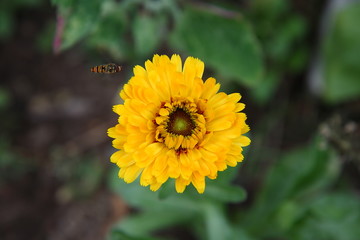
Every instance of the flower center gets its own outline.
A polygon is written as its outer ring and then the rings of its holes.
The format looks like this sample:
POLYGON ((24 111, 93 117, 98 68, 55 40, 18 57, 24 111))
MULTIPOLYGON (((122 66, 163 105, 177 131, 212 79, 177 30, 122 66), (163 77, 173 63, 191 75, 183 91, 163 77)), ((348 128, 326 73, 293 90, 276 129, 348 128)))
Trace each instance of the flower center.
POLYGON ((169 102, 164 102, 161 106, 157 115, 153 122, 156 126, 155 141, 162 143, 169 149, 174 149, 179 154, 189 149, 193 149, 197 145, 202 142, 206 132, 205 123, 206 125, 205 117, 199 111, 199 107, 193 99, 174 98, 169 102))
POLYGON ((180 108, 177 108, 176 110, 172 112, 169 116, 169 121, 167 130, 171 133, 179 135, 188 136, 192 135, 192 131, 195 127, 195 125, 189 113, 187 113, 184 109, 180 108))

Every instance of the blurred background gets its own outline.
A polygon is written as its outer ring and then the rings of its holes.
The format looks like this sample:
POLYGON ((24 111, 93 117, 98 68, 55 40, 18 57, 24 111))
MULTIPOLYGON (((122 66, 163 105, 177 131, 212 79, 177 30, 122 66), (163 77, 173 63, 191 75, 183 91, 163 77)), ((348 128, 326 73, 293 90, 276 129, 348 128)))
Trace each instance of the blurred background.
POLYGON ((224 1, 134 0, 5 0, 0 3, 0 238, 10 240, 24 239, 151 240, 159 239, 262 240, 360 240, 360 45, 360 2, 353 0, 228 0, 224 1), (117 167, 110 163, 109 158, 114 151, 105 131, 117 123, 117 116, 112 111, 112 106, 120 101, 118 92, 131 76, 133 65, 141 65, 155 53, 197 57, 205 62, 205 78, 213 76, 221 83, 221 91, 241 93, 251 130, 249 135, 253 142, 246 149, 244 162, 219 174, 218 180, 207 180, 206 192, 201 196, 191 187, 183 194, 175 194, 172 182, 155 193, 137 183, 127 184, 117 178, 117 167), (92 66, 114 62, 124 67, 120 73, 105 75, 89 72, 92 66))

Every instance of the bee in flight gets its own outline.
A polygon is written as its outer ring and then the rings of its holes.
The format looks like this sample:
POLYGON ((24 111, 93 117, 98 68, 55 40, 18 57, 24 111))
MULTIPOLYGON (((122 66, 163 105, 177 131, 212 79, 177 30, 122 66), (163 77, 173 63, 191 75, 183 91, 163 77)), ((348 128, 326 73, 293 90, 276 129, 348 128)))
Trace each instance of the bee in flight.
POLYGON ((91 72, 100 73, 115 73, 120 72, 122 68, 121 66, 114 63, 110 63, 108 64, 100 65, 90 68, 91 72))

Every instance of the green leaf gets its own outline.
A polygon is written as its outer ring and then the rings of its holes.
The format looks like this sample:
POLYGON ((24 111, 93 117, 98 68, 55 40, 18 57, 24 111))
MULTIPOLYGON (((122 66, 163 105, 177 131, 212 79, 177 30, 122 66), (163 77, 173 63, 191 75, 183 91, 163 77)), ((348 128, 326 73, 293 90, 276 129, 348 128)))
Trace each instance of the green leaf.
POLYGON ((325 77, 324 94, 324 98, 330 102, 335 103, 353 99, 356 97, 360 96, 360 43, 360 29, 357 24, 360 20, 360 3, 356 3, 354 2, 340 11, 336 17, 329 36, 326 39, 326 43, 324 51, 324 73, 325 77))
POLYGON ((228 222, 223 209, 218 205, 217 205, 210 203, 207 203, 203 204, 205 225, 207 233, 207 235, 206 239, 211 240, 217 240, 221 239, 224 240, 228 240, 233 239, 232 236, 232 229, 230 223, 228 222))
POLYGON ((14 26, 14 20, 11 12, 5 11, 2 9, 0 9, 0 39, 4 39, 8 38, 11 34, 13 30, 14 26))
MULTIPOLYGON (((251 10, 253 15, 255 13, 256 20, 260 22, 265 25, 266 24, 266 23, 270 24, 275 22, 278 18, 289 11, 288 9, 290 4, 287 0, 253 0, 251 4, 251 10)), ((274 31, 274 29, 269 28, 269 25, 266 25, 269 32, 270 31, 274 31)))
POLYGON ((141 237, 131 236, 122 231, 118 230, 113 230, 115 231, 112 231, 107 239, 110 240, 160 240, 160 238, 141 237))
POLYGON ((148 16, 149 15, 140 14, 135 17, 133 24, 132 30, 133 30, 135 53, 140 57, 146 57, 154 52, 159 45, 161 39, 165 29, 164 27, 166 22, 164 18, 160 15, 160 17, 148 16))
POLYGON ((266 104, 266 103, 272 96, 275 91, 279 81, 280 81, 280 77, 278 72, 273 70, 269 70, 265 75, 264 80, 261 86, 261 87, 251 89, 251 94, 255 101, 260 104, 266 104))
POLYGON ((294 49, 294 45, 305 35, 306 25, 304 21, 301 17, 294 15, 296 16, 288 17, 287 21, 281 23, 281 28, 277 29, 270 38, 265 41, 265 44, 269 53, 270 57, 275 60, 282 64, 288 64, 287 61, 292 57, 294 50, 296 53, 298 48, 294 49))
POLYGON ((122 220, 115 228, 116 229, 135 236, 145 236, 157 230, 162 229, 184 222, 191 220, 192 215, 187 212, 184 212, 177 209, 167 210, 164 209, 159 211, 148 211, 140 213, 141 214, 132 215, 122 220))
POLYGON ((207 197, 214 199, 221 202, 226 202, 237 203, 245 200, 246 198, 246 191, 242 188, 238 186, 234 186, 222 184, 218 184, 214 183, 215 184, 208 184, 205 191, 204 196, 207 197))
POLYGON ((175 48, 185 52, 190 55, 197 57, 213 68, 225 77, 233 79, 244 85, 252 87, 258 86, 261 81, 263 70, 262 54, 257 40, 245 19, 227 19, 211 13, 187 8, 171 37, 171 45, 175 48))
POLYGON ((163 184, 159 191, 159 199, 162 200, 167 198, 172 195, 177 194, 177 193, 174 186, 175 186, 174 181, 173 179, 169 179, 163 184))
POLYGON ((40 52, 47 53, 51 52, 52 48, 52 44, 54 36, 55 31, 55 27, 53 22, 52 22, 48 24, 47 25, 43 30, 37 37, 36 42, 37 50, 38 48, 40 52))
POLYGON ((256 240, 248 234, 242 227, 238 226, 235 227, 233 231, 232 236, 230 239, 234 239, 249 240, 256 240))
POLYGON ((355 240, 359 239, 360 233, 360 204, 358 196, 348 193, 332 193, 334 194, 325 195, 312 202, 306 218, 290 233, 293 239, 298 240, 310 240, 314 239, 321 240, 355 240))
POLYGON ((76 0, 51 0, 51 3, 54 5, 56 5, 61 8, 67 8, 76 6, 76 0))
POLYGON ((294 208, 284 209, 282 205, 287 202, 293 204, 303 199, 307 199, 315 196, 325 189, 338 176, 339 170, 339 164, 332 151, 319 148, 319 140, 317 137, 312 143, 307 146, 290 152, 284 155, 273 168, 265 179, 264 184, 248 217, 244 222, 249 226, 252 231, 256 231, 259 227, 264 229, 263 233, 276 231, 284 227, 282 223, 274 221, 274 218, 281 219, 279 211, 283 211, 283 213, 290 213, 294 217, 301 213, 296 212, 292 213, 288 211, 294 208), (269 225, 270 220, 273 224, 269 225))
POLYGON ((9 106, 11 102, 11 97, 9 91, 7 89, 0 87, 0 110, 2 110, 9 106))
POLYGON ((192 213, 198 211, 198 202, 202 195, 198 194, 193 194, 187 191, 182 194, 177 194, 171 195, 164 199, 160 199, 157 193, 152 191, 148 187, 144 187, 140 185, 138 180, 130 184, 126 184, 123 180, 118 178, 118 167, 114 166, 109 174, 109 185, 110 189, 117 193, 131 206, 146 210, 159 211, 164 211, 164 209, 178 209, 185 212, 192 213))
POLYGON ((32 161, 28 159, 24 159, 24 156, 19 155, 15 150, 10 147, 9 138, 6 138, 6 136, 0 136, 0 177, 1 175, 0 182, 0 187, 4 183, 10 180, 11 181, 21 178, 25 174, 34 170, 35 166, 32 161))
POLYGON ((284 233, 285 232, 292 228, 296 223, 305 213, 309 206, 305 203, 299 203, 293 200, 287 200, 282 203, 279 207, 279 209, 275 215, 273 219, 274 219, 274 223, 278 226, 280 232, 284 233))
POLYGON ((24 10, 28 10, 29 8, 33 8, 37 7, 44 2, 42 1, 44 0, 13 0, 9 1, 0 1, 0 40, 5 40, 9 38, 13 32, 15 27, 16 27, 17 22, 15 21, 17 16, 17 11, 21 10, 20 9, 24 10))
POLYGON ((123 18, 125 14, 121 7, 121 6, 108 3, 104 3, 104 12, 106 12, 106 15, 102 17, 100 21, 96 24, 92 32, 89 37, 87 42, 89 46, 111 54, 112 57, 117 60, 123 59, 127 57, 132 54, 132 50, 125 38, 126 26, 126 19, 123 18), (106 10, 107 8, 111 8, 111 10, 106 10))
MULTIPOLYGON (((207 181, 209 184, 216 183, 228 184, 234 180, 238 175, 239 169, 240 168, 242 163, 239 163, 237 166, 233 167, 229 167, 224 171, 219 172, 217 177, 215 181, 209 180, 207 181)), ((243 153, 244 155, 246 150, 248 149, 245 149, 243 153)))
POLYGON ((65 26, 64 31, 62 38, 62 43, 61 48, 62 50, 66 49, 70 47, 89 34, 93 29, 96 25, 100 18, 99 19, 101 9, 101 5, 102 1, 98 0, 90 1, 82 0, 77 1, 75 6, 72 6, 72 8, 62 10, 60 14, 64 17, 65 22, 65 26))

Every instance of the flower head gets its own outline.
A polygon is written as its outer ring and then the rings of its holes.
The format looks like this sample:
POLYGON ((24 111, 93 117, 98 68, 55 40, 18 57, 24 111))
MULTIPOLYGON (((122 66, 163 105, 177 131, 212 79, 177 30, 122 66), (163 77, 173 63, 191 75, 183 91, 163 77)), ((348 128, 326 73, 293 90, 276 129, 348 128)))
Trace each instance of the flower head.
POLYGON ((249 132, 249 126, 245 123, 246 115, 240 111, 244 109, 245 105, 238 102, 241 97, 239 93, 235 93, 228 95, 222 92, 218 93, 220 86, 213 78, 208 78, 204 83, 202 76, 204 69, 204 63, 198 59, 189 56, 182 67, 182 60, 177 54, 171 57, 155 55, 152 60, 145 61, 145 68, 138 66, 134 66, 134 75, 124 87, 119 96, 124 100, 123 104, 115 105, 113 109, 120 116, 117 125, 108 130, 108 135, 113 138, 113 146, 120 150, 111 155, 111 162, 116 163, 120 168, 119 177, 128 183, 132 182, 140 175, 140 185, 145 186, 150 185, 150 190, 157 191, 170 177, 176 179, 175 190, 181 194, 191 182, 200 194, 205 191, 205 177, 216 179, 218 171, 223 171, 229 166, 233 167, 243 160, 242 147, 250 145, 250 139, 242 134, 249 132))

